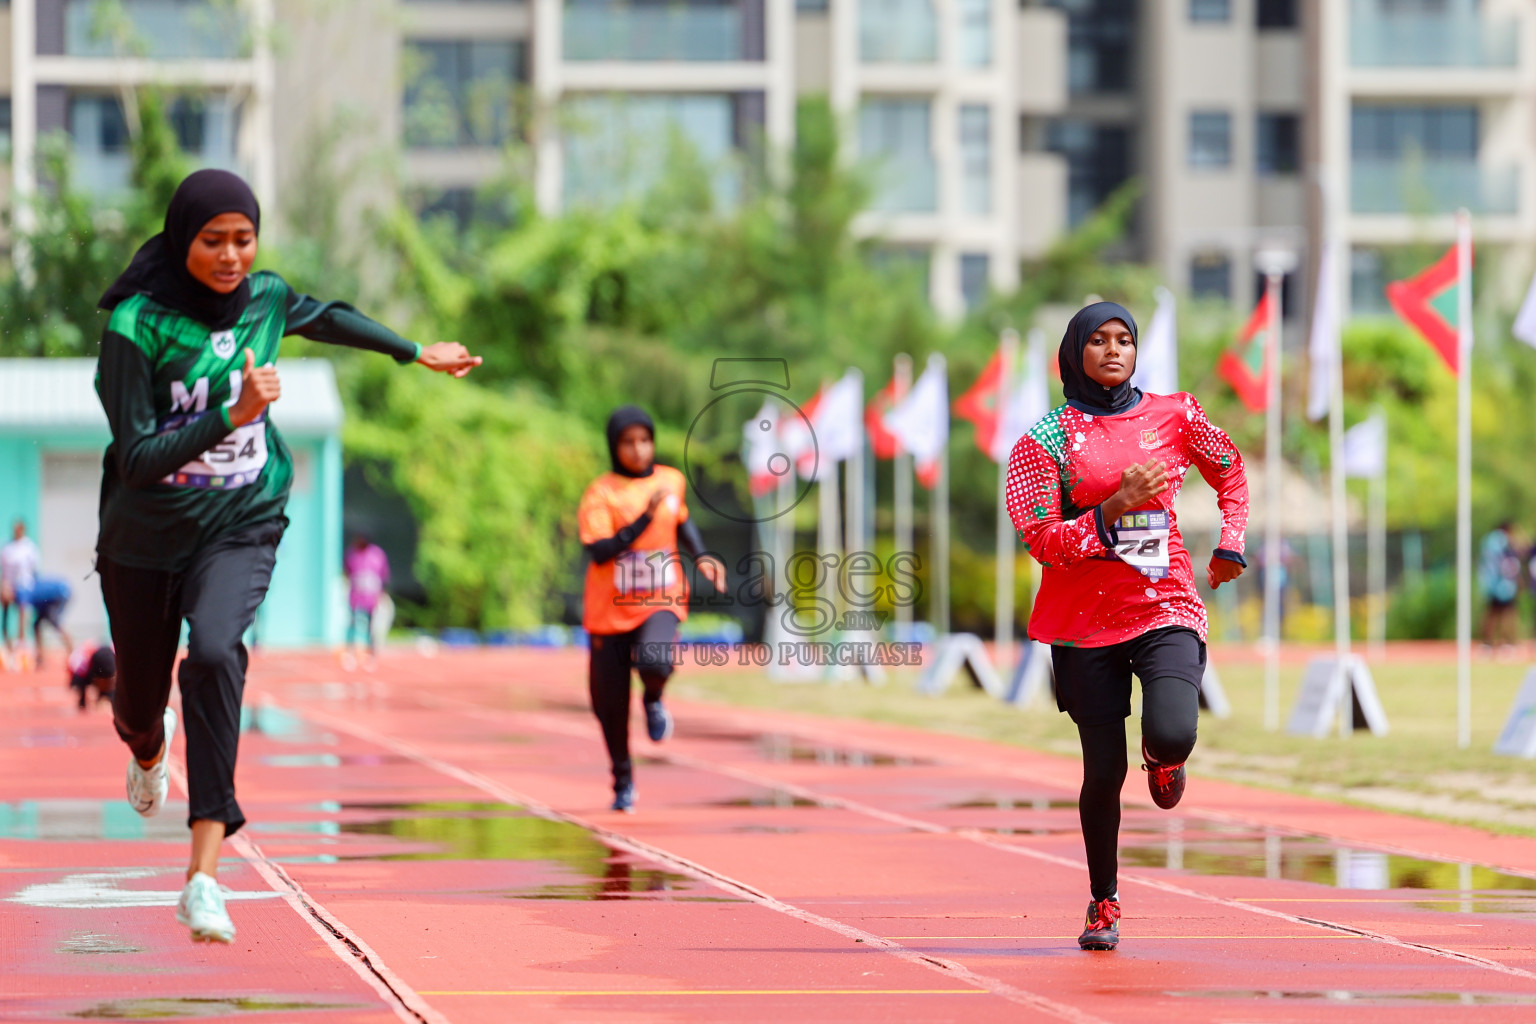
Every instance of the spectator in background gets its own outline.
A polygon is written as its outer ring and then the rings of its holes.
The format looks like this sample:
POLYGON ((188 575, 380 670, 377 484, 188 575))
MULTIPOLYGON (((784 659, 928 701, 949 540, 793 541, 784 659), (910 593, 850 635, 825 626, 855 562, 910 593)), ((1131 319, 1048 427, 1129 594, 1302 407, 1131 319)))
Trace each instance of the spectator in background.
POLYGON ((66 656, 74 649, 74 642, 62 624, 63 612, 72 594, 70 586, 61 579, 40 576, 36 578, 30 590, 26 592, 25 601, 32 609, 34 642, 36 650, 36 668, 42 669, 44 659, 42 637, 42 627, 46 623, 57 632, 63 645, 66 656))
POLYGON ((1488 650, 1511 648, 1517 640, 1515 606, 1518 595, 1522 560, 1518 552, 1512 523, 1506 520, 1484 537, 1481 545, 1478 578, 1480 588, 1486 604, 1482 630, 1482 643, 1488 650))
POLYGON ((373 618, 390 577, 389 561, 385 552, 365 535, 357 534, 344 559, 344 567, 349 583, 349 600, 350 612, 347 640, 358 655, 367 652, 370 657, 377 651, 373 636, 373 618), (362 635, 359 640, 357 633, 360 628, 362 635))
POLYGON ((0 548, 0 639, 8 651, 12 646, 9 623, 11 611, 14 606, 18 618, 17 639, 24 640, 26 625, 23 609, 35 580, 39 556, 37 546, 27 535, 25 522, 19 519, 13 525, 13 539, 0 548))
POLYGON ((97 704, 104 702, 110 703, 116 681, 116 668, 115 653, 111 647, 86 643, 69 655, 67 663, 70 687, 78 693, 78 707, 81 712, 88 711, 88 692, 93 688, 97 691, 97 704))

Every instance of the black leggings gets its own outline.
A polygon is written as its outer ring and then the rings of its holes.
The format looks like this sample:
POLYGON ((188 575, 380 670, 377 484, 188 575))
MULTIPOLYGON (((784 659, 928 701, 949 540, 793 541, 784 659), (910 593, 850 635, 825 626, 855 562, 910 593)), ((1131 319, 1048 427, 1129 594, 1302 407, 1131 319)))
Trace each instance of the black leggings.
POLYGON ((633 782, 633 768, 629 750, 629 723, 631 703, 631 672, 638 670, 644 689, 644 701, 649 702, 660 699, 664 687, 673 670, 672 653, 679 623, 678 617, 671 611, 657 611, 634 630, 618 634, 593 634, 590 638, 589 690, 592 709, 600 724, 610 760, 615 786, 633 782))
POLYGON ((1147 755, 1162 765, 1182 764, 1195 746, 1199 711, 1199 686, 1205 663, 1205 645, 1187 628, 1157 630, 1120 644, 1099 648, 1052 647, 1059 703, 1077 725, 1083 752, 1084 773, 1079 809, 1093 900, 1117 896, 1118 834, 1121 816, 1120 796, 1128 768, 1125 720, 1130 711, 1131 673, 1135 673, 1142 683, 1142 739, 1147 755))
POLYGON ((118 677, 112 700, 117 732, 140 762, 157 757, 164 741, 163 713, 168 702, 183 617, 189 625, 188 651, 178 670, 186 745, 190 824, 201 819, 224 822, 227 836, 236 833, 246 820, 235 798, 234 775, 238 746, 241 706, 248 655, 242 639, 266 593, 286 519, 260 522, 219 538, 197 553, 186 570, 175 572, 122 566, 102 556, 97 562, 116 652, 118 677))

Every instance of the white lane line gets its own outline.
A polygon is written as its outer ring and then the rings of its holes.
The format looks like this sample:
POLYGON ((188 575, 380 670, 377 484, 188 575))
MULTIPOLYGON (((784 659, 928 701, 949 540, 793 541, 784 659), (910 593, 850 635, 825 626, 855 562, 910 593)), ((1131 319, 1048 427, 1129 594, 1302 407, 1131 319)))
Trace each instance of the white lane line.
POLYGON ((639 856, 713 885, 741 899, 751 901, 802 922, 820 927, 908 962, 968 982, 995 995, 1071 1024, 1105 1024, 1109 1022, 1063 1003, 976 972, 954 961, 922 954, 876 934, 789 904, 744 883, 686 858, 551 807, 483 775, 442 760, 394 738, 316 710, 306 708, 298 713, 335 730, 394 752, 539 817, 572 824, 589 831, 614 848, 639 856))
MULTIPOLYGON (((1004 852, 1086 872, 1086 865, 1076 860, 1000 841, 973 829, 955 829, 896 812, 891 812, 856 801, 815 791, 803 786, 741 769, 674 752, 658 755, 661 760, 697 770, 719 774, 755 785, 780 789, 823 806, 841 809, 907 828, 938 835, 948 835, 1004 852)), ((1303 917, 1211 894, 1133 872, 1121 871, 1120 879, 1188 898, 1298 924, 1355 935, 1398 948, 1426 953, 1528 980, 1536 980, 1536 973, 1466 953, 1426 944, 1407 941, 1387 934, 1315 918, 1303 917)))
MULTIPOLYGON (((403 1024, 452 1024, 448 1019, 429 1005, 426 1001, 384 964, 383 959, 303 889, 284 869, 267 858, 257 845, 242 833, 227 840, 278 896, 319 936, 341 961, 351 967, 361 980, 374 990, 403 1024)), ((187 793, 185 766, 181 759, 173 756, 167 762, 169 776, 182 792, 187 793)))

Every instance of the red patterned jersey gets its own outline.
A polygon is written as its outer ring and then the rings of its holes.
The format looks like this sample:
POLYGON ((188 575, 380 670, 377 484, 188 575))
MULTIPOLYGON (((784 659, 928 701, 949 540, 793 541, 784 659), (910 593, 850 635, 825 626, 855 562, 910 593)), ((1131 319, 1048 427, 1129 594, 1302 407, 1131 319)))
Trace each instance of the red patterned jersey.
POLYGON ((1174 501, 1189 469, 1194 466, 1216 491, 1223 524, 1219 549, 1242 555, 1248 516, 1248 489, 1241 456, 1229 436, 1211 423, 1192 395, 1181 393, 1168 396, 1145 394, 1132 409, 1113 415, 1089 415, 1065 404, 1044 417, 1014 446, 1008 467, 1006 501, 1019 538, 1045 570, 1029 624, 1029 636, 1045 643, 1090 647, 1110 646, 1166 626, 1186 626, 1206 638, 1207 619, 1174 513, 1174 501), (1119 489, 1123 469, 1156 456, 1167 465, 1171 486, 1144 506, 1110 523, 1096 509, 1119 489))

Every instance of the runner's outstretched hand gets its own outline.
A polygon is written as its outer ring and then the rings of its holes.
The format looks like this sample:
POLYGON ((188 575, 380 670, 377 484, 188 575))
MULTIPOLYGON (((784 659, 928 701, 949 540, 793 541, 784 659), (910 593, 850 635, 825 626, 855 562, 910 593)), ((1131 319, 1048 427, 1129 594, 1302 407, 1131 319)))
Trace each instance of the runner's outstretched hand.
POLYGON ((1208 566, 1207 579, 1210 586, 1214 589, 1218 588, 1221 584, 1234 580, 1244 572, 1244 566, 1236 561, 1213 555, 1208 566))
POLYGON ((718 592, 724 592, 727 584, 725 567, 722 561, 713 555, 705 555, 697 560, 697 565, 701 574, 713 584, 718 592))
POLYGON ((1155 457, 1142 464, 1133 464, 1122 471, 1121 485, 1117 492, 1101 504, 1102 513, 1106 521, 1118 518, 1126 512, 1140 507, 1152 498, 1168 489, 1167 465, 1155 457))
POLYGON ((248 347, 244 352, 245 361, 242 376, 240 397, 228 411, 229 421, 232 427, 239 427, 251 422, 261 415, 270 403, 280 398, 281 392, 280 380, 275 366, 256 367, 254 353, 248 347))
POLYGON ((433 371, 448 373, 457 378, 465 377, 473 368, 482 364, 482 358, 470 355, 466 347, 459 343, 441 342, 424 347, 417 361, 433 371))

